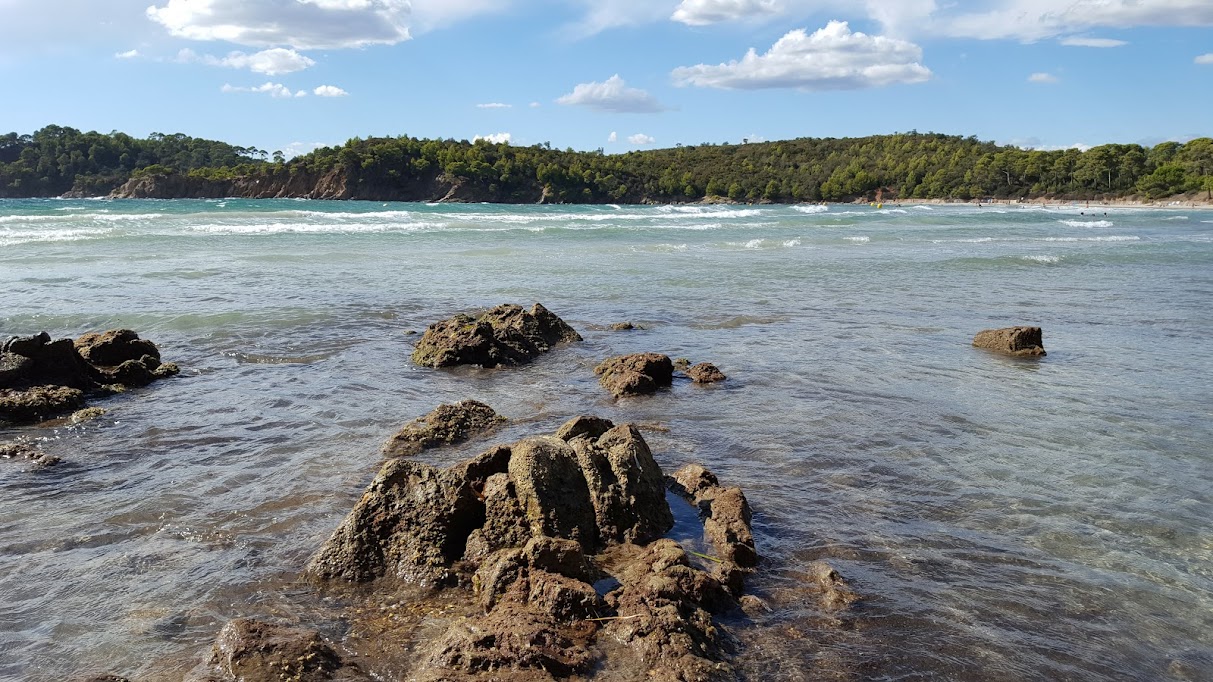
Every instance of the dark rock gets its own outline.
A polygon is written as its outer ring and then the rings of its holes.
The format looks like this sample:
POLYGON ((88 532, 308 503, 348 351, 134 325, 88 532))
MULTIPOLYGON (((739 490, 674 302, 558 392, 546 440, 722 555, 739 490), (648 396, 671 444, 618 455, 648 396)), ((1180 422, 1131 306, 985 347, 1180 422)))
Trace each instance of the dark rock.
POLYGON ((549 680, 589 672, 595 660, 588 649, 596 629, 593 623, 581 621, 562 627, 551 615, 534 608, 511 602, 504 603, 485 615, 458 622, 432 645, 422 670, 416 677, 420 680, 443 680, 467 678, 486 680, 549 680))
POLYGON ((679 357, 681 358, 674 359, 672 364, 675 369, 680 371, 684 371, 692 365, 689 359, 683 357, 679 357))
POLYGON ((1016 326, 1007 328, 986 330, 979 332, 973 340, 973 346, 1016 356, 1046 356, 1042 340, 1042 331, 1040 327, 1022 326, 1016 326))
POLYGON ((570 441, 576 438, 584 436, 592 439, 596 439, 615 425, 609 420, 597 417, 582 415, 569 420, 557 430, 555 436, 565 441, 570 441))
POLYGON ((616 397, 641 395, 655 393, 659 387, 670 386, 672 382, 673 366, 669 356, 653 353, 644 353, 621 356, 610 358, 599 364, 594 371, 600 378, 600 383, 616 397))
POLYGON ((481 495, 485 505, 485 522, 483 526, 472 531, 468 538, 465 548, 464 559, 469 561, 478 562, 484 560, 489 554, 504 548, 521 547, 532 537, 530 525, 527 521, 514 489, 513 483, 507 474, 497 474, 488 478, 483 487, 481 495))
POLYGON ((569 577, 580 581, 589 582, 597 577, 597 572, 584 554, 579 543, 572 540, 542 536, 530 539, 523 548, 521 556, 531 568, 569 577))
POLYGON ((592 585, 586 582, 558 574, 537 570, 530 570, 527 580, 530 589, 525 601, 535 608, 547 614, 559 622, 563 622, 600 617, 606 608, 605 602, 592 585))
POLYGON ((630 331, 638 328, 630 322, 622 322, 609 325, 608 329, 612 331, 630 331))
POLYGON ((680 469, 669 478, 671 489, 688 500, 699 509, 705 525, 705 532, 723 563, 720 574, 726 584, 739 587, 740 581, 738 575, 732 575, 728 564, 734 564, 743 569, 749 569, 757 565, 758 559, 751 529, 752 513, 744 494, 739 488, 719 486, 716 476, 701 466, 691 464, 680 469))
POLYGON ((645 544, 659 538, 673 526, 674 520, 665 497, 664 479, 643 438, 634 425, 615 426, 595 440, 580 438, 571 442, 590 493, 599 537, 603 543, 624 543, 645 544))
POLYGON ((488 368, 504 365, 520 365, 531 361, 540 354, 551 350, 557 343, 582 340, 579 334, 557 316, 538 303, 528 311, 517 305, 500 305, 476 317, 461 315, 430 325, 415 347, 412 357, 414 364, 431 367, 445 367, 459 365, 478 365, 488 368))
POLYGON ((88 675, 80 677, 71 678, 71 682, 130 682, 130 679, 114 674, 98 674, 94 675, 88 675))
POLYGON ((710 363, 699 363, 684 370, 685 374, 692 379, 694 383, 700 383, 700 384, 721 382, 727 379, 726 375, 722 372, 714 365, 710 363))
POLYGON ((318 632, 305 628, 277 625, 246 618, 238 618, 225 625, 212 648, 208 666, 219 673, 219 679, 247 682, 279 682, 283 680, 302 682, 317 682, 333 680, 371 680, 355 666, 345 664, 340 657, 324 640, 318 632))
POLYGON ((844 608, 861 599, 860 595, 852 589, 834 567, 823 561, 816 561, 809 565, 805 585, 810 586, 811 590, 819 595, 821 605, 826 609, 832 611, 844 608))
POLYGON ((425 449, 441 445, 447 445, 465 441, 473 435, 487 431, 508 420, 498 415, 490 406, 473 400, 466 400, 453 404, 442 404, 428 414, 406 425, 383 446, 382 451, 386 457, 397 457, 413 455, 425 449))
POLYGON ((598 543, 594 511, 586 481, 580 466, 577 453, 565 441, 552 437, 535 437, 522 440, 512 446, 512 456, 509 463, 509 475, 513 482, 519 503, 533 534, 564 538, 578 541, 587 549, 596 548, 598 543))

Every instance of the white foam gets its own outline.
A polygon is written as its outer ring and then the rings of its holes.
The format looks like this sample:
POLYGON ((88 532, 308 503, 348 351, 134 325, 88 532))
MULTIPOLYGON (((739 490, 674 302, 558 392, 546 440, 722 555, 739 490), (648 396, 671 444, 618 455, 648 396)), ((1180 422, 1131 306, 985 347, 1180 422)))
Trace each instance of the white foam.
POLYGON ((785 240, 782 246, 790 248, 797 247, 801 245, 801 241, 798 237, 797 239, 785 240))
POLYGON ((824 205, 795 205, 791 208, 799 212, 807 214, 816 214, 828 212, 829 207, 824 205))
POLYGON ((1183 215, 1179 216, 1172 216, 1163 218, 1162 220, 1167 221, 1184 221, 1189 220, 1189 216, 1183 215))
POLYGON ((911 208, 917 209, 915 210, 931 211, 935 210, 933 207, 925 205, 916 205, 911 208))
POLYGON ((0 223, 26 223, 56 221, 63 221, 71 217, 56 215, 11 215, 9 216, 0 216, 0 223))
POLYGON ((30 230, 11 229, 5 228, 0 230, 0 245, 9 246, 32 243, 45 243, 78 241, 102 238, 114 232, 112 228, 99 230, 93 229, 30 230))
POLYGON ((1082 228, 1107 228, 1115 226, 1111 221, 1103 220, 1090 221, 1074 220, 1062 220, 1058 222, 1071 227, 1082 228))
POLYGON ((1141 237, 1128 235, 1122 236, 1109 236, 1087 237, 1050 237, 1040 238, 1033 241, 1056 242, 1118 242, 1139 241, 1141 237))
POLYGON ((1050 264, 1060 262, 1063 257, 1050 255, 1027 255, 1022 257, 1023 260, 1042 263, 1048 263, 1050 264))
POLYGON ((999 241, 994 238, 990 237, 984 237, 980 238, 945 239, 931 240, 931 243, 937 244, 950 243, 985 243, 999 241))
POLYGON ((866 236, 847 236, 842 239, 856 243, 866 243, 870 242, 870 237, 866 236))

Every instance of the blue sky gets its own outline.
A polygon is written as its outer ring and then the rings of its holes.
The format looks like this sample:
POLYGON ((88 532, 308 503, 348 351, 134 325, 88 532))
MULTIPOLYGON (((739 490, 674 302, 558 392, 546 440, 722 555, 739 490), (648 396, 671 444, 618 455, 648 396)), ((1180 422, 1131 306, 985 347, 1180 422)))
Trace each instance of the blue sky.
POLYGON ((49 123, 138 135, 178 132, 291 153, 371 135, 497 139, 612 152, 706 142, 857 136, 918 129, 1044 148, 1189 139, 1213 134, 1213 0, 411 0, 0 0, 0 131, 30 132, 49 123))

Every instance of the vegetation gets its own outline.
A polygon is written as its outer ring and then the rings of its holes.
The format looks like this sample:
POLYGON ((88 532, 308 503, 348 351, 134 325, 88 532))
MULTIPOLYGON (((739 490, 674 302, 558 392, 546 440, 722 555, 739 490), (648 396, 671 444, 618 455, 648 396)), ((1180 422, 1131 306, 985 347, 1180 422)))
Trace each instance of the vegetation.
POLYGON ((30 135, 0 136, 0 196, 51 196, 70 191, 85 194, 105 193, 134 176, 176 175, 223 189, 223 183, 265 179, 280 186, 301 173, 311 179, 340 174, 351 198, 382 199, 416 198, 458 190, 458 196, 505 202, 529 202, 541 196, 552 202, 682 202, 710 197, 772 202, 943 199, 1093 199, 1131 197, 1154 199, 1201 190, 1213 198, 1213 138, 1200 138, 1184 143, 1167 142, 1154 146, 1108 144, 1086 150, 1025 150, 957 136, 915 132, 846 139, 800 139, 777 142, 687 146, 614 155, 553 149, 549 144, 521 147, 484 141, 426 140, 408 137, 353 139, 340 147, 322 148, 288 161, 277 151, 270 162, 268 152, 184 136, 154 134, 144 141, 119 133, 104 134, 50 126, 30 135))

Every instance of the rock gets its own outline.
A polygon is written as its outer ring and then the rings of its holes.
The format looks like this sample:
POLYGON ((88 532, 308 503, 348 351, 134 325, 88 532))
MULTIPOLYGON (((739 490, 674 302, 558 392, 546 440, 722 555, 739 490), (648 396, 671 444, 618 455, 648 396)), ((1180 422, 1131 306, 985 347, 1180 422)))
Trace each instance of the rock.
POLYGON ((710 363, 699 363, 684 370, 685 374, 692 379, 694 383, 698 383, 702 384, 720 382, 727 379, 726 375, 722 372, 714 365, 710 363))
POLYGON ((177 373, 178 367, 171 363, 161 363, 158 349, 149 341, 142 340, 131 330, 114 330, 109 332, 85 335, 75 342, 69 339, 52 340, 46 331, 34 336, 12 337, 0 344, 0 420, 19 423, 44 420, 81 407, 87 394, 110 394, 128 387, 140 386, 177 373), (90 363, 82 351, 97 364, 90 363))
POLYGON ((89 407, 77 411, 73 413, 68 417, 68 421, 73 424, 80 424, 100 417, 106 414, 106 410, 98 407, 89 407))
POLYGON ((608 329, 611 331, 630 331, 638 328, 630 322, 620 322, 609 325, 608 329))
POLYGON ((587 437, 595 440, 604 433, 614 427, 613 421, 596 417, 583 415, 571 419, 558 429, 555 436, 567 442, 579 437, 587 437))
MULTIPOLYGON (((443 470, 404 459, 392 459, 387 461, 353 510, 309 563, 306 573, 318 579, 366 582, 385 577, 425 587, 439 587, 458 581, 450 566, 463 555, 468 536, 485 522, 484 504, 465 471, 443 470)), ((489 451, 487 463, 500 460, 500 451, 489 451)))
POLYGON ((577 453, 565 441, 552 437, 532 437, 513 444, 509 467, 509 475, 514 484, 518 500, 533 535, 544 535, 575 540, 588 550, 597 547, 598 541, 594 512, 586 479, 581 469, 577 453))
POLYGON ((45 452, 29 440, 21 438, 11 441, 0 441, 0 459, 15 459, 26 460, 40 467, 49 466, 59 463, 61 459, 45 452))
POLYGON ((71 682, 130 682, 130 679, 114 674, 102 674, 88 675, 80 677, 71 678, 71 682))
POLYGON ((488 478, 482 489, 482 495, 485 507, 485 524, 480 528, 476 529, 470 534, 465 547, 464 560, 479 562, 495 551, 505 548, 522 546, 532 537, 531 529, 516 495, 513 483, 507 474, 497 474, 488 478))
POLYGON ((1046 356, 1042 341, 1042 331, 1040 327, 1020 326, 980 331, 973 340, 973 346, 1016 356, 1046 356))
POLYGON ((621 356, 610 358, 599 364, 594 371, 600 378, 600 383, 617 398, 655 393, 658 388, 670 386, 672 382, 673 366, 669 356, 653 353, 644 353, 621 356))
POLYGON ((671 490, 687 499, 698 508, 704 521, 705 533, 713 545, 721 562, 715 569, 722 582, 732 588, 735 594, 740 594, 745 573, 759 563, 751 528, 752 512, 741 488, 720 486, 715 475, 701 466, 692 464, 679 469, 668 480, 671 490))
POLYGON ((681 357, 673 360, 673 367, 677 370, 684 371, 692 365, 689 359, 681 357))
POLYGON ((246 682, 279 682, 283 680, 302 682, 317 682, 333 680, 371 680, 355 666, 345 664, 340 657, 324 640, 318 632, 304 628, 273 624, 246 618, 238 618, 227 623, 221 631, 212 649, 208 667, 219 672, 219 679, 246 682))
POLYGON ((595 659, 588 650, 596 629, 592 623, 582 621, 563 628, 551 616, 536 609, 510 602, 482 616, 458 622, 430 646, 422 670, 415 678, 421 680, 444 680, 464 678, 487 680, 549 680, 589 672, 595 659))
POLYGON ((664 479, 643 438, 635 426, 629 424, 613 427, 594 440, 579 437, 571 442, 590 494, 599 538, 604 543, 622 543, 645 544, 659 538, 673 526, 674 520, 665 497, 664 479))
POLYGON ((127 361, 140 361, 145 356, 152 356, 158 365, 161 356, 154 343, 139 338, 138 333, 128 329, 117 329, 98 333, 88 333, 75 340, 74 347, 83 359, 93 365, 106 366, 117 366, 127 361))
POLYGON ((440 405, 428 414, 406 425, 383 446, 382 451, 385 457, 397 457, 413 455, 425 449, 441 445, 448 445, 464 441, 476 434, 488 431, 507 420, 499 415, 489 406, 474 400, 466 400, 458 403, 440 405))
POLYGON ((411 358, 418 365, 438 368, 459 365, 479 365, 487 368, 525 364, 562 342, 581 341, 580 335, 557 316, 536 302, 529 311, 512 304, 500 305, 476 317, 461 315, 430 325, 416 345, 411 358))
POLYGON ((833 611, 844 608, 860 600, 861 596, 852 589, 834 567, 823 561, 816 561, 809 565, 805 584, 809 586, 820 595, 820 602, 825 609, 833 611))

